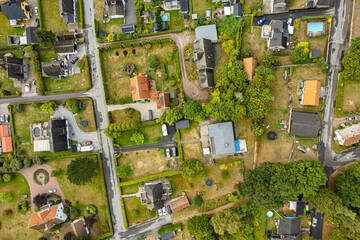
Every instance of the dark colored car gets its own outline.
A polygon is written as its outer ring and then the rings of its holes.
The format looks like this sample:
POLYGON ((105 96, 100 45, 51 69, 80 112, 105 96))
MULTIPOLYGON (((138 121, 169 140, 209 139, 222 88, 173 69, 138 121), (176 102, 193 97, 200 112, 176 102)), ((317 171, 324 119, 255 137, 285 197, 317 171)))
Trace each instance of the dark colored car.
POLYGON ((167 205, 167 209, 169 214, 172 214, 172 211, 170 205, 167 205))
POLYGON ((153 114, 152 110, 148 110, 149 118, 151 120, 153 120, 153 114))
POLYGON ((76 57, 70 62, 73 64, 75 64, 79 59, 80 58, 76 57))
POLYGON ((258 21, 258 25, 261 25, 265 22, 266 18, 267 17, 264 17, 258 21))
POLYGON ((38 17, 35 21, 36 23, 36 27, 40 27, 39 21, 38 17))

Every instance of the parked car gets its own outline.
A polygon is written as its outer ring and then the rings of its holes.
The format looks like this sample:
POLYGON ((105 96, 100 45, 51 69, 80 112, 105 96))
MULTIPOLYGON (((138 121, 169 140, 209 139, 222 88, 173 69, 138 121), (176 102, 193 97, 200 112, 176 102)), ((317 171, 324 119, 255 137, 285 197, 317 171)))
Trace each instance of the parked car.
POLYGON ((353 121, 357 120, 357 117, 355 116, 351 117, 348 117, 347 120, 349 121, 353 121))
POLYGON ((170 153, 170 149, 168 147, 165 151, 165 154, 167 158, 170 158, 171 157, 170 153))
POLYGON ((52 189, 48 191, 50 192, 48 193, 56 193, 56 189, 52 189))
POLYGON ((10 118, 10 116, 9 115, 5 115, 5 121, 8 122, 9 122, 10 118))
POLYGON ((79 59, 80 58, 76 57, 70 62, 73 64, 75 64, 79 59))
POLYGON ((32 84, 35 85, 36 85, 36 82, 34 78, 32 84))
POLYGON ((152 110, 148 110, 149 118, 149 120, 153 120, 153 111, 152 110))
POLYGON ((317 225, 317 218, 313 218, 312 221, 312 227, 316 227, 317 225))
POLYGON ((287 24, 290 25, 292 24, 292 18, 290 18, 287 20, 287 24))
POLYGON ((172 211, 170 205, 167 205, 167 209, 169 214, 172 214, 172 211))
POLYGON ((92 143, 92 141, 84 141, 84 145, 91 145, 92 143))
POLYGON ((267 17, 264 17, 257 22, 259 24, 257 25, 261 25, 265 22, 266 18, 267 17))
POLYGON ((25 194, 21 195, 21 198, 24 199, 28 198, 28 194, 25 194))
POLYGON ((306 149, 301 146, 298 146, 297 149, 304 153, 308 152, 306 150, 306 149))
POLYGON ((176 151, 176 147, 172 147, 171 150, 173 158, 174 157, 176 157, 177 156, 176 151))
POLYGON ((31 84, 26 84, 25 87, 25 92, 30 92, 30 88, 31 90, 30 85, 31 84))
POLYGON ((1 115, 0 116, 0 122, 4 122, 5 120, 5 115, 3 114, 1 115))
POLYGON ((162 216, 163 214, 161 209, 158 209, 157 212, 158 212, 158 216, 162 216))
POLYGON ((35 7, 34 10, 36 16, 38 16, 38 7, 35 7))
POLYGON ((39 20, 37 17, 35 21, 36 23, 36 27, 40 27, 39 20))
POLYGON ((167 129, 167 125, 166 124, 162 124, 162 130, 163 136, 167 136, 168 134, 167 129))
POLYGON ((161 209, 163 214, 166 215, 167 213, 166 208, 164 207, 161 209))

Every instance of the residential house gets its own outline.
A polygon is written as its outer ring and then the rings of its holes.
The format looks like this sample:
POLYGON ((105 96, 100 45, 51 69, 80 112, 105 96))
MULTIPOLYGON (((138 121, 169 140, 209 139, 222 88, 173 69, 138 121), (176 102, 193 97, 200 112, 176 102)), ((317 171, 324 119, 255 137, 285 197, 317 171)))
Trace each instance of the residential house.
POLYGON ((242 17, 243 13, 242 12, 242 5, 241 3, 237 3, 235 4, 234 5, 234 16, 237 17, 242 17))
POLYGON ((141 202, 142 204, 146 204, 148 209, 152 211, 163 208, 164 206, 164 202, 168 200, 169 200, 171 193, 172 193, 171 188, 170 181, 165 178, 161 178, 153 181, 145 182, 143 186, 139 188, 141 202))
POLYGON ((76 54, 78 53, 77 49, 77 45, 75 40, 67 40, 63 41, 56 41, 54 47, 55 53, 61 56, 72 55, 72 54, 76 54))
POLYGON ((244 66, 244 70, 246 73, 248 77, 248 80, 252 80, 254 75, 255 75, 255 68, 256 68, 258 63, 256 59, 254 57, 250 57, 248 58, 244 58, 243 60, 244 66))
POLYGON ((190 127, 190 123, 188 119, 185 119, 175 122, 175 128, 178 129, 186 129, 190 127))
POLYGON ((80 237, 89 235, 89 230, 86 225, 85 222, 84 218, 82 218, 74 220, 71 224, 72 230, 73 228, 74 235, 78 238, 80 237))
POLYGON ((195 40, 194 43, 194 60, 196 64, 196 68, 199 73, 199 77, 200 85, 201 88, 210 88, 214 86, 214 77, 213 70, 215 65, 214 50, 212 45, 211 40, 202 38, 203 39, 195 40))
POLYGON ((2 63, 0 64, 7 72, 7 78, 11 80, 15 80, 23 82, 24 81, 29 78, 28 77, 28 65, 26 61, 22 59, 13 57, 11 56, 7 56, 2 59, 2 63))
POLYGON ((67 67, 64 61, 56 59, 53 59, 47 62, 43 62, 41 63, 42 67, 42 73, 43 77, 50 77, 55 80, 59 80, 63 77, 67 77, 68 75, 67 67))
POLYGON ((235 146, 235 142, 233 126, 232 122, 228 121, 230 122, 224 122, 212 124, 208 125, 208 136, 209 134, 211 152, 216 155, 232 154, 236 152, 235 146))
POLYGON ((304 215, 305 212, 309 211, 309 207, 308 204, 302 201, 285 201, 284 204, 283 209, 283 213, 288 214, 295 214, 296 216, 300 216, 304 215))
POLYGON ((290 0, 273 0, 273 12, 282 12, 287 10, 288 9, 289 1, 290 0))
POLYGON ((166 93, 162 92, 164 93, 160 93, 157 101, 157 109, 166 109, 170 108, 170 100, 169 93, 165 92, 166 93))
POLYGON ((31 219, 29 224, 29 228, 36 230, 43 230, 47 231, 57 224, 64 223, 68 216, 63 212, 64 207, 63 203, 61 203, 56 205, 50 206, 50 205, 44 208, 43 208, 39 211, 32 214, 31 219))
POLYGON ((188 0, 180 0, 180 13, 185 14, 189 13, 189 4, 188 0))
POLYGON ((122 33, 126 34, 130 34, 135 32, 135 25, 133 24, 123 24, 121 25, 122 33))
POLYGON ((56 120, 49 120, 48 122, 42 123, 30 124, 31 141, 34 146, 34 152, 48 151, 55 152, 67 151, 70 147, 70 141, 68 121, 64 119, 58 119, 56 120))
POLYGON ((115 19, 124 18, 125 16, 125 6, 123 0, 108 0, 104 1, 108 6, 109 11, 109 15, 110 19, 115 19))
POLYGON ((63 22, 67 24, 76 23, 76 1, 74 0, 59 0, 59 13, 62 18, 63 18, 63 22))
POLYGON ((1 11, 4 13, 8 20, 10 20, 10 25, 12 26, 16 26, 23 25, 24 22, 30 19, 32 15, 29 4, 24 0, 9 0, 11 1, 1 4, 1 11))
POLYGON ((280 218, 279 223, 278 229, 278 233, 281 237, 281 239, 292 240, 301 240, 302 238, 301 236, 300 219, 299 217, 294 217, 290 218, 284 217, 286 218, 280 218))
POLYGON ((287 46, 287 39, 289 34, 288 29, 288 25, 286 21, 280 20, 271 20, 269 25, 263 25, 262 30, 261 37, 267 39, 267 45, 268 49, 273 50, 280 51, 286 48, 287 46))
POLYGON ((350 146, 359 142, 360 140, 360 124, 354 124, 352 125, 347 127, 343 129, 339 129, 335 131, 335 140, 337 140, 340 145, 349 146, 350 146))
POLYGON ((171 239, 176 236, 176 235, 175 231, 170 232, 166 233, 165 233, 161 235, 160 236, 161 240, 167 240, 171 239))
POLYGON ((172 213, 180 211, 190 206, 190 205, 189 201, 186 195, 184 195, 177 198, 171 200, 170 202, 170 206, 172 213))
POLYGON ((209 24, 211 25, 207 25, 199 26, 195 28, 195 32, 196 40, 205 39, 211 40, 212 43, 214 43, 218 42, 218 38, 216 26, 215 24, 209 24))
POLYGON ((140 74, 130 79, 131 90, 132 94, 132 98, 134 102, 150 100, 150 84, 145 74, 140 74))
POLYGON ((35 27, 27 27, 26 29, 25 27, 26 36, 27 44, 38 44, 39 42, 37 38, 36 37, 34 32, 39 28, 35 27))
POLYGON ((319 50, 311 50, 309 56, 311 58, 320 58, 321 56, 321 51, 319 50))
POLYGON ((305 83, 302 95, 301 96, 301 104, 306 105, 315 106, 319 106, 320 92, 321 82, 317 80, 307 80, 309 81, 305 81, 305 83))
POLYGON ((0 152, 2 153, 13 152, 12 138, 11 137, 10 130, 10 126, 6 125, 0 125, 0 144, 1 142, 0 148, 0 152))
POLYGON ((312 112, 304 112, 296 111, 292 110, 290 118, 290 126, 289 131, 290 135, 294 136, 298 136, 314 138, 318 135, 321 128, 321 124, 320 119, 318 113, 312 112))
POLYGON ((26 26, 25 31, 23 36, 19 35, 9 35, 7 36, 9 45, 22 45, 35 44, 39 43, 38 40, 35 35, 34 31, 35 31, 39 28, 35 27, 27 27, 26 26))

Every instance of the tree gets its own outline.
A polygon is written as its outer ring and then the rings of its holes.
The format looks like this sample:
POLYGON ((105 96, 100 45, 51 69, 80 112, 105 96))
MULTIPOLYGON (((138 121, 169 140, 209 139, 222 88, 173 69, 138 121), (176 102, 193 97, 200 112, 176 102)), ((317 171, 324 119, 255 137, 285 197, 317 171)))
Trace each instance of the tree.
POLYGON ((246 57, 250 57, 254 55, 252 54, 254 54, 252 49, 249 47, 245 46, 241 51, 242 55, 246 57))
POLYGON ((135 142, 136 145, 143 144, 145 139, 144 134, 141 134, 143 133, 136 131, 138 132, 134 132, 130 138, 131 141, 135 142))
POLYGON ((34 197, 33 199, 33 203, 39 208, 43 207, 42 206, 47 204, 48 202, 48 194, 46 193, 42 193, 44 194, 39 194, 34 197))
POLYGON ((250 126, 250 129, 254 136, 256 137, 260 137, 263 133, 265 129, 263 124, 262 124, 258 122, 254 122, 256 123, 252 123, 250 126))
POLYGON ((267 68, 272 68, 274 66, 275 60, 273 56, 269 54, 264 54, 259 57, 259 61, 260 65, 261 65, 267 68))
POLYGON ((1 91, 2 95, 7 96, 11 94, 8 90, 2 89, 1 91))
POLYGON ((202 216, 196 216, 192 217, 187 220, 187 227, 191 235, 196 236, 206 237, 210 236, 214 233, 214 229, 212 225, 210 223, 210 216, 205 214, 200 215, 202 216))
POLYGON ((20 159, 14 158, 16 159, 12 159, 10 162, 10 167, 11 167, 13 171, 18 171, 23 168, 24 164, 22 160, 20 159))
POLYGON ((124 178, 131 175, 132 171, 130 166, 128 165, 120 165, 115 168, 117 175, 120 178, 124 178))
POLYGON ((203 202, 202 197, 198 195, 199 196, 194 197, 192 203, 196 206, 200 206, 203 202))
POLYGON ((185 100, 183 112, 186 119, 193 120, 199 122, 204 120, 205 116, 205 112, 202 107, 201 103, 197 101, 192 99, 185 100))
POLYGON ((4 182, 9 182, 11 180, 12 176, 12 174, 6 173, 8 174, 3 174, 2 179, 3 177, 4 182))
POLYGON ((40 29, 39 29, 34 32, 34 33, 40 44, 41 44, 46 47, 50 47, 54 45, 55 35, 56 37, 55 33, 50 30, 40 29))
POLYGON ((115 40, 115 36, 114 33, 110 33, 107 37, 107 41, 112 42, 115 40))
POLYGON ((161 65, 160 64, 158 60, 156 55, 155 54, 151 54, 149 55, 147 60, 150 68, 157 68, 161 65))
POLYGON ((36 157, 32 160, 33 162, 33 164, 39 164, 40 165, 44 163, 44 159, 42 157, 38 156, 36 157))
POLYGON ((250 9, 253 10, 255 10, 262 9, 263 5, 262 2, 254 2, 250 5, 250 9))
POLYGON ((215 233, 220 234, 218 235, 223 235, 227 233, 232 234, 234 234, 240 230, 244 225, 244 224, 240 216, 230 209, 226 209, 228 210, 220 211, 216 212, 212 218, 211 217, 210 223, 214 228, 215 233))
POLYGON ((352 52, 358 50, 360 50, 360 37, 355 37, 357 38, 353 38, 351 41, 351 46, 349 47, 349 51, 352 52))
POLYGON ((24 159, 23 163, 24 161, 24 168, 28 168, 31 167, 32 163, 31 159, 25 158, 27 159, 24 159))
POLYGON ((232 39, 224 41, 221 45, 223 50, 227 53, 230 53, 234 48, 235 44, 234 40, 230 40, 232 39))
POLYGON ((85 217, 85 222, 86 226, 91 227, 92 227, 96 220, 94 220, 96 219, 90 216, 87 217, 85 217))
POLYGON ((309 42, 300 42, 296 45, 295 49, 290 51, 290 56, 292 63, 296 63, 294 64, 301 63, 307 63, 309 60, 309 42))
POLYGON ((79 217, 81 213, 80 210, 76 207, 72 206, 71 209, 71 213, 72 219, 75 219, 79 217))
POLYGON ((16 113, 22 113, 24 110, 24 108, 22 104, 16 103, 18 104, 13 104, 13 112, 16 113))
POLYGON ((186 178, 190 178, 198 174, 204 169, 202 164, 201 164, 199 160, 195 159, 186 159, 188 160, 183 160, 182 165, 183 170, 182 172, 182 176, 186 178))
POLYGON ((8 203, 12 201, 13 200, 13 196, 12 196, 11 192, 0 192, 0 201, 6 203, 8 203))
POLYGON ((174 125, 174 123, 184 118, 182 110, 177 108, 172 108, 174 109, 169 109, 166 111, 164 113, 157 121, 158 122, 166 122, 170 125, 174 125))
POLYGON ((90 161, 86 158, 77 158, 77 159, 70 161, 72 162, 68 165, 66 173, 68 180, 72 183, 78 185, 84 185, 90 182, 92 177, 96 176, 95 167, 96 169, 96 164, 90 161))
POLYGON ((360 64, 360 49, 350 52, 343 58, 342 63, 344 65, 344 69, 343 73, 345 78, 351 80, 359 80, 360 78, 360 68, 358 67, 360 64))
POLYGON ((41 106, 41 110, 44 111, 50 112, 55 110, 57 108, 57 104, 55 102, 51 101, 48 101, 44 102, 41 106))

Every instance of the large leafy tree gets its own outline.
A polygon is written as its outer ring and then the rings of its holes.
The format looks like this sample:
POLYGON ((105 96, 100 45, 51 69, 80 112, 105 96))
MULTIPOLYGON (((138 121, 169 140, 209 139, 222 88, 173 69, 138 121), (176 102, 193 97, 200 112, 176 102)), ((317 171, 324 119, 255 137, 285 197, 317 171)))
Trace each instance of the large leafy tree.
POLYGON ((343 74, 346 79, 353 80, 360 80, 360 67, 359 69, 360 61, 360 49, 358 49, 350 52, 343 58, 342 63, 344 65, 344 69, 343 74))
POLYGON ((185 118, 190 120, 199 121, 203 121, 205 117, 205 112, 202 107, 201 103, 195 100, 189 99, 184 103, 184 110, 183 108, 184 116, 185 118))
POLYGON ((96 176, 95 167, 96 169, 96 163, 90 161, 86 158, 78 158, 70 162, 67 168, 67 177, 70 182, 77 185, 84 185, 90 182, 92 177, 96 176))
POLYGON ((200 161, 196 159, 187 159, 182 162, 182 166, 183 170, 182 169, 182 174, 185 178, 189 178, 193 177, 198 174, 204 169, 202 163, 200 163, 200 161))
POLYGON ((6 203, 8 203, 12 201, 13 199, 13 197, 11 193, 9 192, 1 192, 0 195, 0 201, 6 203))
POLYGON ((158 60, 156 55, 154 54, 150 54, 152 55, 149 55, 147 60, 150 68, 157 68, 161 65, 160 64, 158 60))
POLYGON ((20 159, 14 158, 16 159, 12 159, 10 162, 10 167, 11 167, 13 171, 18 171, 23 168, 24 164, 22 160, 20 159))
POLYGON ((143 144, 145 139, 144 134, 143 134, 140 132, 134 132, 130 138, 131 141, 135 142, 135 144, 140 145, 138 144, 143 144))
POLYGON ((309 62, 309 42, 300 42, 296 45, 295 49, 290 51, 290 56, 292 63, 296 63, 297 64, 301 63, 305 63, 309 62))
POLYGON ((40 44, 44 45, 46 47, 50 47, 54 45, 55 35, 55 33, 50 30, 39 29, 34 32, 34 33, 40 44))
POLYGON ((124 178, 131 175, 132 171, 130 166, 128 165, 120 165, 115 168, 115 170, 119 178, 124 178))
POLYGON ((353 38, 351 41, 351 45, 349 49, 351 52, 358 50, 360 50, 360 37, 355 37, 357 38, 353 38))
POLYGON ((42 111, 46 111, 49 112, 53 111, 57 108, 57 104, 55 102, 51 101, 47 101, 43 103, 40 108, 41 108, 42 111))
POLYGON ((225 233, 233 234, 237 233, 244 225, 244 224, 240 216, 232 210, 230 209, 226 209, 228 210, 221 211, 217 211, 213 217, 212 217, 210 222, 211 224, 214 228, 215 233, 222 235, 227 234, 225 233))
POLYGON ((264 54, 259 57, 259 61, 260 65, 261 65, 267 68, 272 68, 274 65, 275 61, 274 57, 270 54, 264 54))
POLYGON ((191 235, 196 236, 206 237, 210 236, 214 233, 214 229, 212 225, 210 223, 210 218, 212 218, 208 215, 203 214, 200 216, 196 216, 192 217, 187 220, 187 227, 191 235))
POLYGON ((36 195, 33 199, 33 202, 36 206, 40 208, 41 207, 46 204, 47 204, 48 200, 47 202, 48 194, 46 193, 42 193, 44 194, 40 194, 36 195))
POLYGON ((157 122, 166 122, 170 125, 174 125, 174 123, 182 119, 183 119, 184 115, 182 110, 181 109, 173 108, 174 109, 169 109, 165 112, 164 113, 161 118, 158 119, 157 122))

